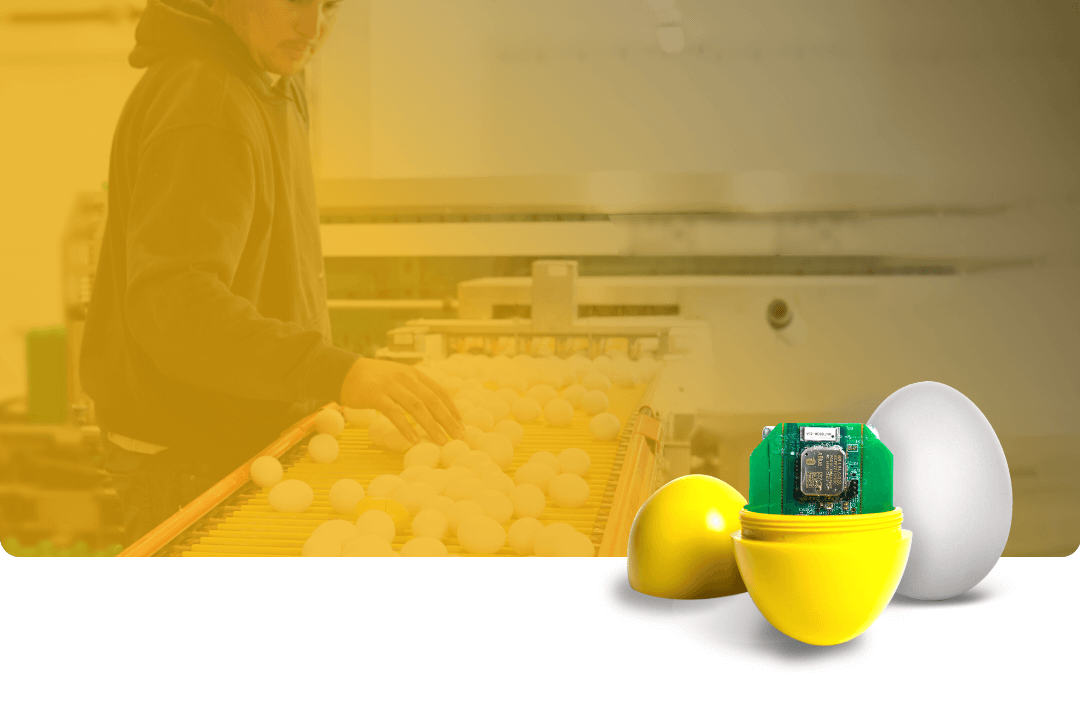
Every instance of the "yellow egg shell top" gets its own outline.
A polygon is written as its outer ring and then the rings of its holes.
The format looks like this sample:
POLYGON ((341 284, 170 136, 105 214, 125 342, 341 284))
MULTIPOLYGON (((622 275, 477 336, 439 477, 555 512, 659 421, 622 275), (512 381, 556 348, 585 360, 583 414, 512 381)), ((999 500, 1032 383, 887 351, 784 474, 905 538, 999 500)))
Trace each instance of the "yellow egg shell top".
POLYGON ((654 596, 675 599, 708 598, 736 594, 746 591, 736 562, 731 534, 740 529, 739 512, 748 502, 737 490, 719 479, 702 475, 691 475, 676 479, 659 488, 640 508, 632 526, 629 539, 627 564, 630 585, 637 591, 654 596))

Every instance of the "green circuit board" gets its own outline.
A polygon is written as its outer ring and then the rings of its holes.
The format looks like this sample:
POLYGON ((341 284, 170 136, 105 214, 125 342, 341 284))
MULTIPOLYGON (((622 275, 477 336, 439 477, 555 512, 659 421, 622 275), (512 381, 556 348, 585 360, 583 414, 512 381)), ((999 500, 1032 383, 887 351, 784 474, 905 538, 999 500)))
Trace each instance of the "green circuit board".
POLYGON ((770 428, 750 456, 750 497, 747 509, 754 512, 793 515, 838 515, 886 512, 893 509, 893 454, 867 425, 855 423, 782 423, 770 428))

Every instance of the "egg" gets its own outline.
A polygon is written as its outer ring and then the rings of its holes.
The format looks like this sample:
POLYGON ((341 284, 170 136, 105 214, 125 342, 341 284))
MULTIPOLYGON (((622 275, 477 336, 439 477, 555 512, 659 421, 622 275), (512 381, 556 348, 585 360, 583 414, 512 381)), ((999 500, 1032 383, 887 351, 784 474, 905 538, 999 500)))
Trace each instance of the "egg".
POLYGON ((448 551, 445 545, 439 540, 433 537, 422 537, 416 537, 408 541, 402 546, 401 553, 401 557, 444 557, 448 556, 448 551))
POLYGON ((541 414, 542 408, 539 402, 532 398, 527 397, 523 397, 516 400, 511 406, 511 412, 514 419, 521 423, 529 423, 535 421, 541 414))
POLYGON ((341 557, 342 549, 343 544, 341 540, 328 534, 312 534, 303 545, 301 553, 302 557, 341 557))
POLYGON ((346 421, 343 415, 335 409, 329 408, 325 408, 316 415, 314 423, 314 428, 317 433, 324 433, 336 437, 341 433, 345 426, 346 421))
POLYGON ((579 448, 568 448, 559 453, 557 458, 559 466, 560 473, 571 473, 578 476, 583 477, 588 474, 592 463, 591 458, 587 452, 579 448))
POLYGON ((493 431, 505 435, 511 442, 514 447, 517 447, 522 441, 524 437, 524 431, 521 425, 515 420, 508 418, 495 424, 493 431))
POLYGON ((350 479, 340 479, 329 490, 329 501, 335 512, 343 514, 353 513, 357 503, 365 497, 365 490, 357 481, 350 479))
POLYGON ((542 514, 546 505, 546 498, 543 491, 537 486, 531 483, 524 483, 514 487, 508 495, 513 507, 513 515, 519 518, 535 518, 542 514))
POLYGON ((522 517, 512 524, 508 533, 508 541, 510 545, 518 555, 529 555, 533 553, 533 540, 536 534, 544 527, 542 523, 533 517, 522 517))
POLYGON ((563 391, 563 398, 570 402, 573 407, 576 408, 581 407, 583 399, 588 392, 585 387, 579 384, 572 384, 563 391))
POLYGON ((1008 464, 996 433, 978 407, 962 393, 946 385, 934 382, 919 382, 900 389, 884 400, 868 421, 894 456, 893 504, 902 510, 904 527, 912 532, 910 557, 896 592, 913 599, 938 600, 959 596, 979 583, 994 567, 1008 540, 1012 515, 1012 488, 1008 464))
POLYGON ((550 481, 548 491, 555 504, 564 508, 575 508, 580 507, 586 503, 589 497, 590 489, 586 481, 576 475, 568 473, 558 475, 550 481))
POLYGON ((534 399, 543 407, 549 402, 557 397, 557 392, 553 386, 546 384, 539 384, 529 389, 526 394, 526 397, 534 399))
POLYGON ((308 455, 315 463, 332 463, 337 459, 339 452, 339 446, 335 437, 329 434, 321 433, 314 436, 308 445, 308 455))
POLYGON ((389 557, 398 555, 393 550, 390 542, 381 537, 370 535, 362 535, 352 539, 342 547, 341 555, 347 557, 389 557))
POLYGON ((595 440, 602 441, 609 441, 617 439, 621 431, 621 424, 617 416, 611 413, 600 413, 592 418, 589 425, 590 432, 595 440))
POLYGON ((420 510, 412 520, 412 530, 415 537, 430 537, 441 541, 446 535, 449 525, 446 515, 434 507, 427 507, 420 510))
POLYGON ((461 414, 464 424, 474 426, 478 428, 483 432, 489 432, 494 428, 495 419, 491 411, 483 407, 475 407, 461 414))
POLYGON ((433 496, 438 494, 434 486, 428 483, 421 481, 409 482, 395 489, 390 496, 392 500, 401 503, 410 514, 420 511, 422 501, 429 496, 433 496))
POLYGON ((410 448, 405 454, 403 460, 403 467, 407 469, 414 466, 420 465, 432 468, 436 467, 439 463, 442 450, 439 446, 429 442, 422 442, 410 448))
POLYGON ((303 512, 309 508, 314 498, 314 492, 310 485, 298 479, 291 479, 280 482, 271 489, 267 499, 273 509, 279 512, 303 512))
POLYGON ((603 390, 595 389, 586 392, 581 401, 580 405, 585 412, 592 416, 605 412, 609 406, 609 396, 603 390))
POLYGON ((399 487, 403 486, 407 482, 397 475, 386 474, 375 477, 370 482, 365 493, 371 497, 390 497, 393 492, 399 487))
POLYGON ((356 525, 361 535, 368 535, 384 539, 388 543, 393 541, 396 533, 396 525, 393 518, 387 512, 377 509, 371 509, 363 513, 356 521, 356 525))
POLYGON ((457 532, 458 539, 462 547, 469 552, 480 555, 490 555, 499 551, 506 542, 506 531, 497 521, 483 514, 469 514, 460 520, 457 532))
POLYGON ((455 459, 462 454, 470 450, 470 446, 465 440, 452 439, 443 446, 440 453, 440 464, 444 467, 450 467, 455 459))
POLYGON ((543 450, 535 453, 528 460, 529 463, 541 463, 551 468, 556 475, 560 472, 560 466, 558 458, 550 451, 543 450))
POLYGON ((582 380, 581 384, 588 390, 600 390, 606 392, 611 388, 611 380, 603 373, 594 371, 586 375, 582 380))
POLYGON ((514 456, 514 446, 510 438, 500 432, 490 432, 484 434, 477 443, 478 450, 487 454, 500 469, 504 470, 512 463, 514 456))
POLYGON ((554 398, 545 405, 544 412, 545 419, 550 425, 557 426, 563 426, 570 425, 573 419, 574 413, 574 409, 568 400, 561 398, 554 398))
POLYGON ((514 478, 515 485, 531 484, 539 488, 543 492, 545 493, 550 483, 556 476, 556 472, 549 466, 542 462, 528 462, 520 467, 516 472, 514 478))
POLYGON ((272 456, 262 456, 252 462, 250 469, 250 477, 253 483, 261 488, 271 488, 280 482, 283 476, 283 468, 279 460, 272 456))

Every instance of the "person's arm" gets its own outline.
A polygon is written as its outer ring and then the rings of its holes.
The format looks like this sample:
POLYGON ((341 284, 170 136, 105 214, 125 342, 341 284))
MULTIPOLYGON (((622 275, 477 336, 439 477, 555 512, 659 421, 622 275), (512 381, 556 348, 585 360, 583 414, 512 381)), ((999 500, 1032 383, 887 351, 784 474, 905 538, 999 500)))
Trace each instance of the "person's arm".
MULTIPOLYGON (((176 128, 154 139, 142 152, 127 223, 127 288, 124 311, 131 334, 164 374, 216 391, 257 399, 288 401, 338 399, 342 382, 358 356, 330 345, 319 331, 306 330, 297 324, 263 317, 248 300, 229 291, 245 247, 259 198, 258 165, 250 144, 241 135, 208 124, 176 128)), ((286 289, 266 288, 266 292, 282 292, 286 289)))

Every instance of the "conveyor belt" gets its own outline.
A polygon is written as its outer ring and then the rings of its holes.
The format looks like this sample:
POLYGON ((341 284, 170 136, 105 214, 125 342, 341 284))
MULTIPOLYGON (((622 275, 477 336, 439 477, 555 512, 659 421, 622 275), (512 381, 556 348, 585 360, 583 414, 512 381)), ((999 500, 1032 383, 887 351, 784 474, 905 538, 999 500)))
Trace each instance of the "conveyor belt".
MULTIPOLYGON (((268 490, 246 483, 193 526, 176 537, 155 554, 179 556, 299 556, 304 542, 319 524, 335 518, 354 520, 355 516, 335 513, 327 500, 331 485, 341 478, 353 478, 366 488, 374 476, 400 473, 404 454, 387 451, 371 445, 366 428, 348 425, 339 437, 340 453, 336 463, 316 464, 305 454, 309 434, 280 456, 287 478, 297 478, 309 483, 316 493, 312 506, 303 513, 278 513, 268 506, 268 490)), ((593 539, 595 547, 602 548, 604 532, 623 468, 623 460, 633 437, 645 386, 630 388, 611 387, 609 411, 620 417, 624 428, 617 441, 601 442, 593 440, 588 428, 589 417, 579 409, 569 427, 553 427, 541 422, 522 425, 526 431, 507 472, 510 476, 537 451, 548 450, 557 454, 564 449, 577 446, 590 454, 593 465, 586 479, 591 489, 589 500, 582 508, 559 508, 550 501, 540 519, 542 523, 566 522, 593 539)), ((444 541, 451 555, 468 555, 452 536, 444 541)), ((397 536, 392 544, 396 551, 412 537, 411 531, 397 536)), ((499 555, 515 555, 511 548, 505 546, 499 555)))

